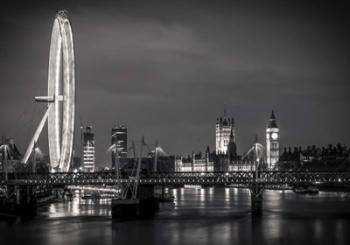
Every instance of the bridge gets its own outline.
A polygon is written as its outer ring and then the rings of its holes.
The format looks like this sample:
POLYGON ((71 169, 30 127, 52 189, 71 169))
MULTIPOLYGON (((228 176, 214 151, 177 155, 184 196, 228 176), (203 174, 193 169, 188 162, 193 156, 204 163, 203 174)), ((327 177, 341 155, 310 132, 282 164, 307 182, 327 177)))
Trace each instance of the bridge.
POLYGON ((76 173, 70 172, 63 172, 42 174, 36 173, 14 173, 8 174, 7 180, 2 174, 0 177, 0 185, 49 185, 53 186, 72 185, 111 185, 131 183, 137 183, 140 185, 164 185, 168 186, 175 185, 225 185, 238 184, 248 186, 257 183, 265 185, 288 185, 292 186, 299 185, 338 184, 350 184, 350 172, 335 172, 313 171, 244 171, 222 172, 154 172, 142 176, 138 179, 133 177, 117 177, 116 172, 112 171, 105 171, 103 172, 80 172, 76 173))
MULTIPOLYGON (((126 201, 129 206, 131 201, 137 201, 138 205, 142 206, 147 209, 153 209, 156 188, 164 190, 164 187, 176 187, 186 185, 220 186, 227 185, 235 185, 249 189, 251 194, 251 208, 253 214, 262 214, 263 196, 264 189, 271 187, 275 187, 288 186, 293 187, 301 185, 313 186, 316 185, 350 185, 350 172, 295 171, 246 171, 224 172, 154 172, 147 174, 142 174, 137 178, 131 176, 127 177, 113 171, 107 172, 96 172, 92 173, 82 172, 75 173, 65 172, 41 174, 35 173, 14 173, 6 175, 0 175, 0 186, 6 187, 7 190, 12 189, 17 194, 19 200, 29 200, 35 198, 35 193, 34 188, 51 186, 49 187, 64 188, 71 185, 78 186, 117 186, 124 193, 119 201, 126 201), (141 203, 138 202, 143 199, 148 200, 147 202, 141 203)), ((125 212, 119 210, 118 213, 125 212)), ((120 202, 114 205, 120 205, 120 202)))

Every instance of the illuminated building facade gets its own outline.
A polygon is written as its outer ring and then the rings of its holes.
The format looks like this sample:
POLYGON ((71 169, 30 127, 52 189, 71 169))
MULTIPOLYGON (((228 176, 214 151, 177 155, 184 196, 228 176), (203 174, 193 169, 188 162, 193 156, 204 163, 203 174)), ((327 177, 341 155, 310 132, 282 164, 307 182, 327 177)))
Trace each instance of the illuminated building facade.
POLYGON ((216 154, 219 155, 226 155, 228 150, 228 146, 230 142, 230 137, 232 132, 233 138, 235 140, 234 118, 217 118, 216 125, 216 154))
POLYGON ((92 131, 92 127, 90 126, 88 126, 83 134, 83 167, 84 171, 90 172, 94 172, 95 168, 95 147, 94 134, 92 131))
MULTIPOLYGON (((127 128, 123 125, 119 125, 121 126, 114 126, 116 127, 112 128, 111 134, 111 141, 112 145, 115 145, 116 147, 117 152, 119 158, 122 162, 127 159, 128 152, 127 133, 127 128)), ((112 168, 115 167, 116 159, 115 160, 116 155, 115 151, 111 153, 112 161, 112 168)))
POLYGON ((211 159, 209 151, 206 151, 204 158, 203 156, 202 158, 202 154, 192 154, 192 157, 185 158, 181 156, 175 158, 175 171, 178 172, 213 172, 214 170, 214 163, 213 159, 211 159))
POLYGON ((228 167, 228 171, 234 172, 235 171, 255 171, 255 163, 254 161, 244 160, 238 160, 236 161, 232 161, 230 162, 228 167))
POLYGON ((275 167, 276 164, 279 160, 279 137, 280 139, 279 132, 279 128, 278 128, 274 111, 272 111, 266 130, 266 157, 267 167, 271 169, 275 167))

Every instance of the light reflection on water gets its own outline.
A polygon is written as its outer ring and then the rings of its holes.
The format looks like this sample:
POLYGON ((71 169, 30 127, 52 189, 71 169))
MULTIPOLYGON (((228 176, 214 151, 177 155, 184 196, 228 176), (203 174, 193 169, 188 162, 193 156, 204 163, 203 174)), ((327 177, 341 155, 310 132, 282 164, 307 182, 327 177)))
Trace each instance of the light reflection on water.
POLYGON ((245 189, 208 187, 200 189, 190 189, 182 188, 169 190, 175 197, 175 204, 162 204, 158 213, 151 219, 146 219, 123 221, 111 221, 110 200, 85 200, 75 197, 72 202, 55 203, 39 209, 37 217, 31 221, 10 225, 0 221, 1 244, 26 244, 30 242, 40 245, 53 244, 125 244, 129 245, 138 244, 260 244, 350 244, 350 193, 321 192, 317 195, 298 195, 290 191, 278 191, 266 190, 264 194, 264 212, 261 218, 252 217, 250 213, 250 197, 249 190, 245 189))
POLYGON ((47 212, 43 212, 40 214, 47 214, 48 218, 55 218, 71 216, 75 217, 84 216, 107 216, 111 215, 110 207, 111 201, 110 199, 102 199, 98 200, 88 199, 84 200, 79 196, 74 196, 73 201, 56 203, 49 204, 47 212))
POLYGON ((206 190, 203 188, 199 189, 196 189, 200 191, 199 198, 200 196, 200 202, 204 204, 205 206, 206 203, 205 201, 206 199, 207 194, 206 196, 205 192, 206 190))

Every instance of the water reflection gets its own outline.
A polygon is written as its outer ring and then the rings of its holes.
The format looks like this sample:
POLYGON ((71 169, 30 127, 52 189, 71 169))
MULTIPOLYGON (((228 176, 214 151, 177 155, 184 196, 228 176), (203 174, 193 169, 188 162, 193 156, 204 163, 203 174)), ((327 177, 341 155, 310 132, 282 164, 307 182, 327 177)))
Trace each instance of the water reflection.
POLYGON ((226 205, 230 205, 231 199, 231 190, 233 189, 229 188, 224 188, 225 190, 225 200, 224 198, 226 205))
POLYGON ((39 245, 68 244, 76 243, 83 244, 160 244, 269 244, 349 244, 350 236, 349 232, 350 228, 350 193, 337 193, 321 192, 318 196, 304 195, 298 195, 290 191, 265 191, 264 196, 264 212, 262 217, 252 217, 250 213, 250 195, 247 189, 207 187, 200 189, 189 189, 181 188, 169 190, 175 197, 175 204, 164 204, 153 219, 146 219, 123 221, 112 221, 110 217, 110 200, 84 200, 76 196, 71 202, 54 203, 38 209, 38 215, 35 220, 10 226, 0 221, 1 244, 24 244, 32 242, 39 245), (14 241, 13 237, 18 237, 14 241))
POLYGON ((202 188, 198 190, 200 190, 199 198, 200 196, 200 201, 204 203, 202 204, 207 204, 205 203, 206 197, 205 190, 206 189, 202 188))

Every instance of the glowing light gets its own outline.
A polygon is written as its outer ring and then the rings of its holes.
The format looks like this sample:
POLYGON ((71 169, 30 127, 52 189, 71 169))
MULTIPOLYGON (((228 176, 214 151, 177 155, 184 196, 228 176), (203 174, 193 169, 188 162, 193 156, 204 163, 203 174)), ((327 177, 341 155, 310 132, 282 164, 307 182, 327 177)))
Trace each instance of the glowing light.
POLYGON ((120 189, 119 188, 107 187, 102 188, 102 187, 84 186, 67 186, 68 189, 75 190, 92 191, 98 192, 113 193, 120 193, 120 189))
POLYGON ((36 101, 48 103, 48 107, 30 143, 22 162, 25 163, 27 162, 35 143, 39 137, 46 120, 48 121, 48 134, 50 163, 52 168, 58 168, 62 171, 68 171, 72 155, 73 147, 75 108, 75 69, 74 58, 73 39, 71 27, 67 15, 67 11, 58 11, 53 25, 51 38, 49 64, 48 81, 48 95, 35 97, 36 101), (60 92, 63 91, 63 96, 60 92))
POLYGON ((48 96, 55 97, 54 106, 49 109, 48 122, 48 129, 50 156, 51 167, 57 167, 57 165, 61 171, 68 171, 72 153, 74 129, 75 107, 75 82, 73 38, 69 20, 68 20, 66 11, 59 11, 54 22, 51 39, 49 66, 48 85, 48 96), (63 91, 63 96, 60 94, 61 88, 63 91), (62 123, 62 130, 61 127, 61 121, 62 123))

